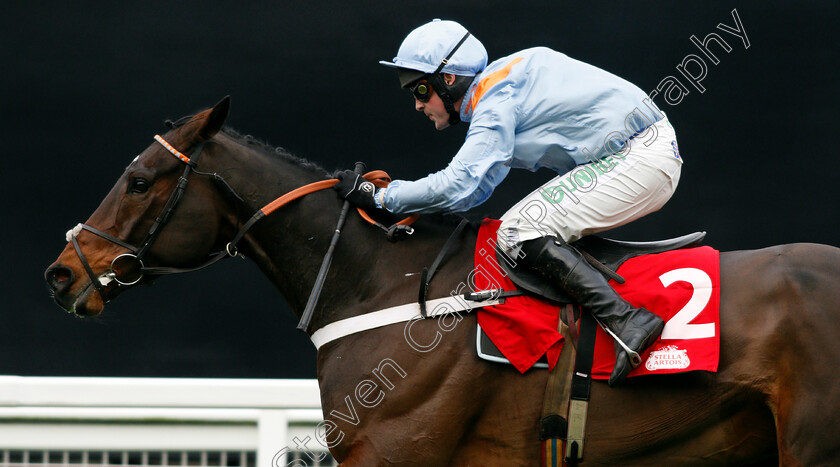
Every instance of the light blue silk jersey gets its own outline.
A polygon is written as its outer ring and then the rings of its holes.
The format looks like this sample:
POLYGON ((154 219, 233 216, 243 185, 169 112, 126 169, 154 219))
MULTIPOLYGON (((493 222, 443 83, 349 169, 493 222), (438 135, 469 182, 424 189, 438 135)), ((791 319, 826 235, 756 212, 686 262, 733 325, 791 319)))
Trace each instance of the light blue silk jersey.
POLYGON ((629 139, 662 118, 663 114, 641 89, 629 82, 605 71, 547 48, 540 47, 524 50, 493 62, 476 78, 462 101, 460 120, 470 123, 465 142, 446 168, 415 181, 393 180, 384 193, 384 205, 388 211, 400 213, 424 213, 442 211, 465 211, 486 201, 511 168, 522 168, 532 171, 545 167, 563 174, 582 164, 588 163, 619 151, 629 139))

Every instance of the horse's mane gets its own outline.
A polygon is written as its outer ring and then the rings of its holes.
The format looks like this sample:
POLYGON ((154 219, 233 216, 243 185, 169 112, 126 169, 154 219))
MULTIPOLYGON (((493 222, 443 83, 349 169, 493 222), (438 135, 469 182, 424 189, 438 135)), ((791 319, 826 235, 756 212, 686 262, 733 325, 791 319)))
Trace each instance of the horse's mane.
POLYGON ((289 152, 284 148, 278 146, 274 146, 249 134, 243 135, 229 126, 224 126, 221 132, 241 144, 253 148, 264 153, 278 157, 285 161, 289 162, 305 169, 317 172, 327 177, 332 176, 329 172, 316 163, 302 157, 296 156, 289 152))
MULTIPOLYGON (((244 135, 226 124, 222 129, 221 132, 235 141, 244 146, 255 149, 263 153, 277 157, 305 169, 318 172, 326 177, 331 177, 330 173, 318 164, 301 157, 292 154, 284 148, 272 145, 249 134, 244 135)), ((194 115, 188 115, 173 121, 167 119, 164 123, 168 128, 173 129, 181 127, 192 119, 194 115)))

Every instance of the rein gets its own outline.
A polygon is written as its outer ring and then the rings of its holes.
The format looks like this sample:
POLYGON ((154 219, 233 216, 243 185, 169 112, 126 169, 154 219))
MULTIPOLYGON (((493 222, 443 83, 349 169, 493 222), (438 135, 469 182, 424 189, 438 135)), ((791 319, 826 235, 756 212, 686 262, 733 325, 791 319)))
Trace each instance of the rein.
MULTIPOLYGON (((189 157, 180 152, 159 135, 155 135, 154 139, 176 158, 185 163, 185 168, 174 190, 139 247, 134 246, 112 235, 90 226, 81 223, 67 233, 67 241, 71 243, 88 275, 104 303, 108 303, 103 288, 111 282, 115 282, 120 286, 130 286, 138 283, 145 274, 159 275, 191 272, 205 268, 224 258, 238 256, 238 251, 236 246, 255 223, 290 202, 312 193, 331 188, 337 183, 338 179, 323 180, 299 187, 279 197, 258 210, 239 230, 223 250, 214 254, 205 262, 195 267, 189 268, 161 267, 146 267, 142 260, 168 221, 186 189, 189 176, 192 172, 219 180, 238 199, 243 200, 220 175, 196 171, 197 160, 204 148, 205 142, 200 143, 189 157), (116 256, 112 261, 108 270, 99 277, 95 275, 76 238, 84 230, 90 232, 130 251, 116 256)), ((390 227, 386 227, 372 219, 360 208, 356 208, 365 221, 387 231, 389 240, 396 241, 414 232, 410 225, 420 216, 415 214, 400 221, 390 227)), ((391 180, 387 173, 380 170, 365 173, 363 177, 378 187, 386 187, 391 180)))

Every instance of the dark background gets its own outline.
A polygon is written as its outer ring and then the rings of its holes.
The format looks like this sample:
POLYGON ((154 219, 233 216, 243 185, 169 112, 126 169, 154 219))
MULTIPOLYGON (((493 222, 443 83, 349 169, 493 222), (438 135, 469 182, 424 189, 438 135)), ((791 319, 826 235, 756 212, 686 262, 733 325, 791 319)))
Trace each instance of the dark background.
MULTIPOLYGON (((229 93, 234 99, 228 125, 332 169, 349 168, 356 159, 406 180, 443 168, 462 142, 465 126, 437 133, 397 83, 393 72, 376 63, 391 58, 408 31, 436 17, 459 20, 485 44, 492 60, 529 46, 546 45, 617 74, 649 92, 669 74, 687 83, 674 68, 689 54, 700 54, 688 38, 718 32, 733 48, 729 54, 715 48, 721 63, 709 66, 703 94, 693 89, 677 107, 656 100, 675 126, 685 164, 678 193, 662 211, 609 234, 620 239, 649 240, 707 229, 708 243, 721 250, 758 248, 780 243, 815 242, 838 245, 834 143, 837 139, 837 2, 776 2, 772 1, 498 2, 461 0, 456 2, 98 2, 15 2, 0 14, 2 114, 2 199, 0 374, 53 375, 242 377, 314 377, 315 351, 278 294, 252 263, 230 260, 202 272, 167 278, 120 296, 99 318, 83 320, 65 314, 48 298, 41 274, 64 247, 64 231, 88 218, 128 163, 163 130, 162 121, 207 108, 229 93), (731 9, 736 8, 752 46, 746 50, 739 39, 714 28, 719 23, 733 25, 731 9)), ((548 178, 549 173, 512 173, 490 202, 473 213, 494 216, 548 178)))

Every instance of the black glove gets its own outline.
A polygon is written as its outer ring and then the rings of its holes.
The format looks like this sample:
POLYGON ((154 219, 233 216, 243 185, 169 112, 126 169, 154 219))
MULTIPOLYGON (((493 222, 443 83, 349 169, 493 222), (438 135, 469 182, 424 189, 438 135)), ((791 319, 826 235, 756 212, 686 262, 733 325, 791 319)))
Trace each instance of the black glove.
POLYGON ((360 175, 351 170, 345 170, 337 174, 338 182, 333 187, 341 197, 349 201, 353 204, 364 209, 376 209, 374 198, 376 190, 375 186, 360 175))

